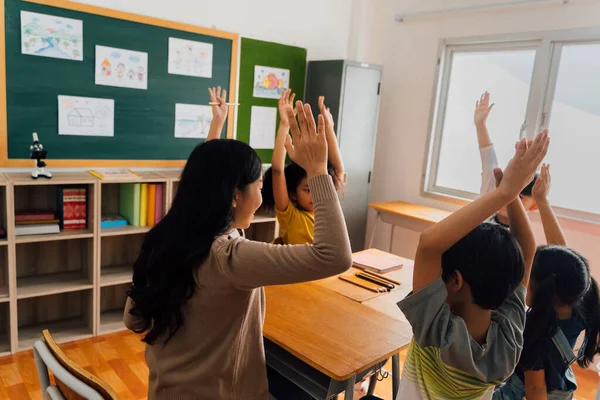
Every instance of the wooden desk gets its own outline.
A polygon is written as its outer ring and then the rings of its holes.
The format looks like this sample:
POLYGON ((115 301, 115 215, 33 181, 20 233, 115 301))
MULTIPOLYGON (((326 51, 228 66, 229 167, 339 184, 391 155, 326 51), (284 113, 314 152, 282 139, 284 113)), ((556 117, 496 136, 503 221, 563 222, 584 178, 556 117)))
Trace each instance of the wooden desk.
MULTIPOLYGON (((411 327, 400 320, 342 296, 314 283, 307 283, 297 285, 270 287, 266 288, 267 312, 263 331, 265 338, 317 371, 332 379, 327 397, 339 392, 331 390, 341 386, 346 388, 345 398, 349 400, 353 399, 353 388, 357 378, 393 357, 394 390, 397 394, 399 371, 398 352, 410 342, 412 335, 411 327)), ((267 348, 267 361, 269 364, 269 349, 267 348)))
POLYGON ((373 226, 369 243, 369 248, 373 247, 373 242, 376 229, 379 222, 383 222, 391 224, 392 230, 390 237, 389 251, 392 251, 394 232, 395 226, 400 226, 414 231, 421 232, 430 226, 440 221, 452 213, 446 211, 420 205, 398 201, 394 202, 370 203, 369 207, 373 209, 377 212, 376 219, 373 226))

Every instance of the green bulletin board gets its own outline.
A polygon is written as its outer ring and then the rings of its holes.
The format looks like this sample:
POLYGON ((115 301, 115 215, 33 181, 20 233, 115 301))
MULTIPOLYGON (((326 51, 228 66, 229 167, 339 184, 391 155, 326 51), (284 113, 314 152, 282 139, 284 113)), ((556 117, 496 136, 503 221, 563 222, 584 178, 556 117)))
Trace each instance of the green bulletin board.
MULTIPOLYGON (((296 100, 303 100, 306 68, 307 50, 303 48, 250 39, 242 38, 241 45, 239 101, 236 139, 246 143, 250 143, 251 106, 277 107, 278 101, 274 99, 258 98, 253 96, 254 87, 254 69, 255 65, 286 69, 290 70, 290 87, 296 94, 296 100)), ((272 149, 256 149, 263 163, 271 163, 272 149)), ((277 116, 277 127, 280 122, 277 116)))

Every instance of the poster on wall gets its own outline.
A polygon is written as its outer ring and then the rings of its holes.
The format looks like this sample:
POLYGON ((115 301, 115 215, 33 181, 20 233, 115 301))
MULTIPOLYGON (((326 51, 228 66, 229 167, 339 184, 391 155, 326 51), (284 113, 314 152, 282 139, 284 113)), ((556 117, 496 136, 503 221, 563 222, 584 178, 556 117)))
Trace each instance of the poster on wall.
POLYGON ((47 57, 83 61, 83 22, 80 20, 58 17, 50 15, 21 11, 20 15, 21 21, 21 50, 22 54, 47 57))
POLYGON ((254 69, 254 85, 253 96, 259 98, 278 99, 283 91, 289 88, 290 70, 256 65, 254 69))
POLYGON ((212 107, 203 105, 181 104, 176 104, 175 117, 175 127, 174 134, 175 138, 194 138, 207 139, 208 133, 212 119, 212 107))
POLYGON ((102 46, 96 46, 95 71, 95 84, 99 85, 129 88, 147 90, 148 72, 148 53, 102 46))
POLYGON ((251 109, 250 136, 250 146, 255 149, 273 149, 274 145, 276 129, 276 125, 277 107, 270 107, 252 106, 251 109))
POLYGON ((114 137, 114 99, 92 98, 58 95, 58 103, 59 135, 93 136, 114 137))
POLYGON ((168 73, 172 74, 206 78, 212 78, 213 48, 213 44, 175 38, 169 37, 168 62, 168 73))

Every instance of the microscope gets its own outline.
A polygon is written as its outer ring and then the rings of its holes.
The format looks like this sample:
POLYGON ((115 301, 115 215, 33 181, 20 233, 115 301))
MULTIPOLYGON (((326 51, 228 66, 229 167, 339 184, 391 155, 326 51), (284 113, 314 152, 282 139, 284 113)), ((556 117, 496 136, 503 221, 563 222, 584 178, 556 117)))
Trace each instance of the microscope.
POLYGON ((32 134, 33 138, 33 143, 30 147, 30 158, 35 161, 35 168, 32 172, 32 178, 37 179, 41 177, 49 179, 53 176, 51 173, 45 170, 46 164, 43 160, 47 157, 47 150, 44 150, 43 145, 39 141, 38 135, 35 132, 32 134))

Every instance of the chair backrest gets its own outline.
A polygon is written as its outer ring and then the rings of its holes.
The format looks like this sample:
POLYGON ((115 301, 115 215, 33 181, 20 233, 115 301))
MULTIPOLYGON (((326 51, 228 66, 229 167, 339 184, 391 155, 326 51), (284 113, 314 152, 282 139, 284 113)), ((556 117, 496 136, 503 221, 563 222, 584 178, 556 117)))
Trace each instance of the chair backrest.
POLYGON ((119 400, 118 396, 108 384, 76 364, 64 354, 64 353, 58 346, 48 331, 49 330, 43 330, 43 341, 37 341, 34 345, 34 354, 41 386, 45 398, 55 399, 56 398, 61 398, 56 396, 56 387, 59 389, 63 397, 68 400, 92 399, 97 400, 119 400), (53 373, 56 386, 51 386, 49 378, 48 369, 53 373))

